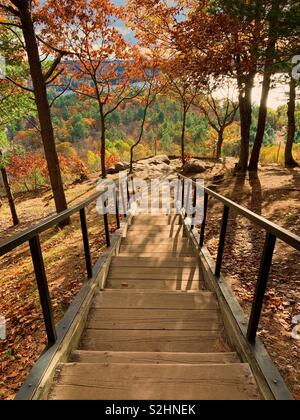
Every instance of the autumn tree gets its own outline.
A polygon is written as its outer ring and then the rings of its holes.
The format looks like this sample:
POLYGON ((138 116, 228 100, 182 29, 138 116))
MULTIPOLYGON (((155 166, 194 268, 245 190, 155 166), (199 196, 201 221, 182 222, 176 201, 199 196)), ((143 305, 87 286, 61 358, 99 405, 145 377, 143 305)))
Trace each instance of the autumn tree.
MULTIPOLYGON (((206 88, 201 96, 201 97, 195 99, 193 105, 197 107, 204 114, 209 125, 217 133, 217 140, 215 152, 215 157, 220 160, 222 148, 224 140, 224 133, 227 127, 228 127, 234 122, 239 106, 232 96, 232 88, 229 81, 227 81, 227 86, 226 92, 223 98, 219 97, 216 97, 216 90, 220 88, 219 84, 212 86, 208 83, 206 88)), ((222 85, 226 86, 226 84, 222 80, 222 85)))
POLYGON ((287 137, 285 149, 285 167, 289 168, 293 168, 299 166, 295 160, 293 156, 293 145, 295 140, 296 130, 296 120, 295 116, 296 104, 296 89, 299 83, 290 72, 289 79, 289 90, 288 107, 287 111, 288 123, 287 137))
POLYGON ((47 95, 47 84, 55 77, 55 73, 62 56, 62 52, 53 47, 51 51, 54 56, 51 66, 43 71, 40 46, 45 45, 37 33, 37 25, 36 5, 37 3, 31 0, 2 0, 0 3, 0 12, 2 13, 1 26, 12 30, 18 29, 22 31, 21 48, 26 52, 31 78, 32 88, 17 81, 10 81, 26 90, 33 93, 37 110, 42 141, 47 162, 50 180, 57 212, 65 210, 67 206, 59 165, 58 157, 56 152, 54 134, 49 103, 47 95))
POLYGON ((155 50, 154 52, 142 55, 139 63, 140 69, 140 74, 139 78, 144 87, 143 91, 141 93, 137 98, 138 103, 143 106, 143 113, 138 136, 137 141, 131 146, 130 151, 130 166, 129 173, 132 173, 133 168, 133 164, 134 150, 141 142, 143 137, 147 116, 148 110, 155 100, 157 95, 162 91, 162 86, 160 74, 160 60, 159 55, 155 50))
POLYGON ((80 96, 88 97, 96 101, 98 106, 101 124, 101 139, 100 143, 101 165, 101 177, 106 178, 106 142, 107 118, 123 103, 137 96, 141 89, 132 87, 136 80, 135 63, 137 59, 135 49, 126 42, 121 32, 116 27, 124 15, 122 8, 115 6, 110 0, 79 0, 75 1, 67 0, 49 0, 41 12, 43 23, 43 36, 50 45, 55 41, 58 48, 67 52, 71 59, 64 62, 65 68, 72 74, 73 84, 68 86, 69 90, 75 92, 80 96))
POLYGON ((293 17, 299 13, 299 2, 282 0, 271 0, 265 3, 264 9, 265 13, 263 22, 265 35, 265 46, 260 50, 261 62, 263 66, 263 74, 262 89, 256 135, 249 164, 249 171, 257 171, 261 147, 263 142, 265 130, 267 113, 267 105, 268 97, 271 85, 271 80, 273 75, 276 71, 281 60, 279 46, 281 42, 285 42, 294 31, 295 22, 293 17))
POLYGON ((252 94, 257 67, 258 58, 257 53, 261 36, 261 26, 260 11, 257 2, 250 2, 243 0, 219 0, 214 1, 202 1, 188 2, 190 7, 187 19, 177 24, 174 30, 174 42, 177 48, 187 57, 195 77, 204 70, 214 78, 221 76, 226 76, 234 78, 237 84, 240 113, 241 139, 239 161, 238 166, 241 171, 247 171, 249 156, 250 133, 252 118, 252 94))
POLYGON ((168 95, 179 102, 181 106, 182 116, 181 132, 180 136, 181 158, 183 166, 186 160, 185 147, 186 128, 187 116, 192 104, 202 91, 206 83, 204 76, 201 80, 200 77, 196 80, 189 71, 189 67, 187 62, 180 56, 167 59, 162 67, 163 76, 165 80, 165 89, 168 95))
MULTIPOLYGON (((287 110, 287 136, 285 148, 285 154, 284 159, 285 167, 290 168, 298 167, 298 165, 293 156, 293 147, 296 135, 296 110, 297 88, 299 85, 300 79, 298 73, 294 71, 298 62, 297 58, 300 56, 300 42, 298 36, 293 36, 289 35, 288 41, 279 46, 280 51, 280 55, 282 58, 282 62, 280 65, 280 70, 285 76, 283 83, 288 83, 289 87, 287 110)), ((299 20, 300 18, 300 10, 298 10, 299 14, 299 20)))
POLYGON ((24 69, 22 64, 23 56, 19 49, 19 38, 20 34, 17 30, 12 32, 2 27, 0 35, 0 50, 5 60, 6 69, 0 80, 0 169, 5 190, 12 217, 13 224, 18 225, 19 221, 12 191, 9 180, 9 177, 6 169, 12 155, 17 152, 17 148, 12 142, 8 140, 6 133, 8 127, 14 122, 30 116, 34 115, 34 108, 32 105, 32 99, 30 94, 9 81, 12 68, 15 73, 22 73, 24 69))

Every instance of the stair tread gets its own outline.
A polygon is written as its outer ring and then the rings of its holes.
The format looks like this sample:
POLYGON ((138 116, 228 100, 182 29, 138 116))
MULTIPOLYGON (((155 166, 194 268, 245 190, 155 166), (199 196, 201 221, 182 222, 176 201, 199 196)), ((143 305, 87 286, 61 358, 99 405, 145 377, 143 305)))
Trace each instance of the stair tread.
POLYGON ((199 258, 195 256, 179 257, 158 257, 160 256, 152 257, 154 256, 149 257, 135 256, 137 257, 119 255, 112 258, 111 267, 154 267, 163 268, 168 267, 172 268, 181 267, 186 267, 190 268, 195 266, 199 266, 199 258))
POLYGON ((208 331, 156 330, 113 330, 85 329, 79 347, 82 350, 120 351, 139 351, 162 352, 219 352, 221 347, 223 351, 226 346, 222 339, 222 331, 208 331))
POLYGON ((187 268, 152 268, 154 267, 149 268, 145 267, 146 268, 122 268, 118 267, 116 268, 112 268, 109 270, 108 279, 127 279, 146 279, 153 280, 157 279, 166 280, 189 280, 189 281, 202 279, 202 274, 198 267, 187 268))
POLYGON ((162 290, 177 291, 202 290, 202 282, 199 280, 191 280, 193 281, 182 279, 178 280, 148 279, 140 279, 110 278, 108 276, 106 287, 110 289, 117 290, 123 289, 124 290, 138 289, 151 290, 162 290))
POLYGON ((248 365, 239 363, 231 364, 190 365, 186 364, 167 364, 163 365, 143 364, 121 364, 69 363, 61 366, 57 373, 56 384, 51 392, 50 399, 100 399, 117 400, 121 398, 125 400, 208 400, 236 400, 259 399, 259 396, 256 385, 248 365))
POLYGON ((238 363, 239 359, 236 353, 232 352, 225 353, 181 353, 159 352, 161 353, 153 352, 117 352, 103 351, 75 350, 70 357, 70 362, 87 363, 138 363, 170 364, 168 363, 177 364, 213 364, 238 363))
POLYGON ((222 322, 220 318, 220 314, 218 310, 195 310, 173 309, 133 309, 122 309, 93 308, 90 312, 86 327, 92 329, 125 330, 183 330, 218 331, 222 326, 222 322))
POLYGON ((191 291, 187 292, 177 291, 171 291, 165 290, 158 292, 155 290, 145 290, 139 289, 127 291, 128 290, 123 290, 105 289, 105 290, 97 293, 94 298, 92 304, 92 308, 124 308, 159 309, 185 309, 189 310, 198 309, 207 310, 219 308, 216 298, 211 292, 203 291, 191 291))

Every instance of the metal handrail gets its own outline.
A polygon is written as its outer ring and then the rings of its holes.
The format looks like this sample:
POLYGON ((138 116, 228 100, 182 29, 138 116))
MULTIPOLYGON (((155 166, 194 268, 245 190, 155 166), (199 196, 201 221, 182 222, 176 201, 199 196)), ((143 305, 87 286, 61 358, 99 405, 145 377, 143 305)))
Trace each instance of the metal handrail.
MULTIPOLYGON (((292 247, 299 251, 300 251, 300 236, 297 235, 285 229, 263 217, 225 197, 206 187, 205 187, 203 192, 210 196, 215 198, 226 206, 253 222, 262 228, 266 231, 272 234, 292 247)), ((196 184, 196 181, 190 178, 188 178, 180 174, 177 175, 181 178, 196 184)))
MULTIPOLYGON (((4 255, 28 241, 30 249, 36 280, 45 324, 49 347, 55 344, 57 336, 48 284, 40 241, 40 234, 57 225, 64 221, 79 211, 80 218, 87 274, 88 279, 92 278, 93 274, 93 270, 89 242, 88 235, 88 231, 86 219, 85 208, 90 204, 106 193, 108 189, 104 188, 80 203, 58 214, 52 216, 14 236, 0 242, 0 256, 4 255)), ((107 247, 111 246, 107 211, 103 213, 106 242, 107 247)), ((116 212, 116 220, 117 228, 120 228, 117 193, 115 196, 116 212)))
MULTIPOLYGON (((298 251, 300 251, 300 237, 273 223, 261 216, 243 207, 229 199, 215 192, 208 188, 204 188, 204 209, 203 220, 201 226, 199 242, 200 250, 204 244, 206 223, 207 221, 208 197, 210 196, 216 199, 220 202, 224 204, 216 262, 215 269, 215 273, 216 278, 220 278, 228 223, 229 215, 229 211, 231 210, 246 218, 266 231, 266 235, 260 265, 252 307, 251 313, 248 324, 247 337, 250 343, 255 342, 256 337, 261 315, 263 304, 268 282, 269 274, 272 264, 272 260, 277 239, 281 240, 298 251)), ((193 183, 194 187, 194 208, 196 207, 195 203, 196 197, 196 181, 179 174, 177 175, 182 181, 182 203, 184 208, 184 181, 187 180, 193 183)))
POLYGON ((32 238, 44 232, 50 228, 58 225, 65 220, 82 209, 86 207, 93 202, 107 191, 107 189, 105 190, 99 191, 90 196, 89 198, 72 207, 65 210, 57 214, 50 216, 34 226, 27 229, 19 233, 0 242, 0 256, 2 256, 26 242, 32 238))

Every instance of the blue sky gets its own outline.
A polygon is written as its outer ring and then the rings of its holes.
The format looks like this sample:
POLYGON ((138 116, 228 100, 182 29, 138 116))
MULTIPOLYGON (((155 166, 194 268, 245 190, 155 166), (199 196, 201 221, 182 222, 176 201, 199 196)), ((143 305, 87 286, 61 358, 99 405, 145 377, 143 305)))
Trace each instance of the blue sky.
MULTIPOLYGON (((135 43, 135 40, 134 35, 132 31, 128 30, 122 22, 119 22, 117 26, 117 27, 122 33, 124 37, 127 41, 131 43, 135 43)), ((118 6, 126 5, 128 1, 124 0, 112 0, 113 3, 118 6)))

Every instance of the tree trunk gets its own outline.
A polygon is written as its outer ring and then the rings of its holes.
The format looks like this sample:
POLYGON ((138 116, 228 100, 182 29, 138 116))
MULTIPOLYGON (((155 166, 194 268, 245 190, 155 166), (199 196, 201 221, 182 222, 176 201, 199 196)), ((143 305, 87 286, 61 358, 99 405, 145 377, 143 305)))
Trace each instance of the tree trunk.
MULTIPOLYGON (((37 42, 35 35, 31 13, 28 1, 22 3, 18 6, 26 48, 35 98, 41 130, 41 135, 45 153, 53 195, 57 212, 66 211, 67 205, 61 175, 58 158, 55 145, 54 133, 51 118, 50 108, 47 95, 46 86, 41 66, 37 42)), ((71 220, 67 219, 62 225, 68 224, 71 220)))
POLYGON ((223 137, 224 133, 224 129, 223 128, 218 131, 218 139, 216 149, 216 159, 220 159, 221 157, 222 147, 224 139, 223 137))
POLYGON ((296 127, 295 115, 296 101, 296 82, 291 75, 289 86, 289 94, 288 109, 287 113, 288 117, 288 129, 287 140, 285 150, 285 167, 292 168, 298 166, 297 162, 294 159, 292 153, 293 144, 295 139, 296 127))
POLYGON ((279 23, 280 12, 279 5, 280 2, 277 0, 271 3, 272 7, 269 14, 270 18, 269 25, 269 41, 265 55, 265 64, 260 105, 259 111, 257 128, 255 140, 253 147, 249 164, 249 171, 257 171, 261 147, 263 142, 265 131, 267 112, 267 104, 270 88, 276 51, 277 35, 277 26, 279 23))
MULTIPOLYGON (((238 168, 240 172, 245 172, 247 171, 249 156, 250 132, 252 120, 252 92, 254 84, 255 73, 248 76, 243 93, 241 86, 240 87, 239 99, 240 113, 241 135, 241 142, 239 159, 238 168)), ((242 84, 238 82, 240 85, 242 84)))
POLYGON ((107 176, 106 163, 106 131, 105 118, 103 114, 103 110, 101 105, 100 109, 101 121, 101 144, 100 148, 101 162, 101 176, 104 180, 107 176))
POLYGON ((16 210, 14 199, 10 186, 6 170, 3 166, 3 168, 1 168, 1 173, 5 190, 9 205, 12 217, 14 227, 15 225, 16 227, 19 223, 19 219, 16 210))
POLYGON ((129 173, 131 174, 133 171, 133 154, 134 150, 140 143, 142 139, 144 130, 144 127, 146 119, 148 108, 150 104, 148 102, 145 106, 144 110, 143 117, 140 130, 139 136, 137 142, 133 145, 131 146, 130 153, 130 168, 129 173))
POLYGON ((182 129, 181 138, 181 153, 182 165, 186 164, 185 163, 185 136, 186 124, 186 120, 187 112, 185 107, 184 106, 183 113, 182 129))
POLYGON ((257 128, 256 135, 253 147, 249 164, 249 171, 258 171, 258 165, 261 147, 262 145, 265 131, 267 112, 267 104, 269 93, 271 81, 271 72, 268 67, 270 66, 267 64, 263 80, 262 91, 259 111, 257 128))

